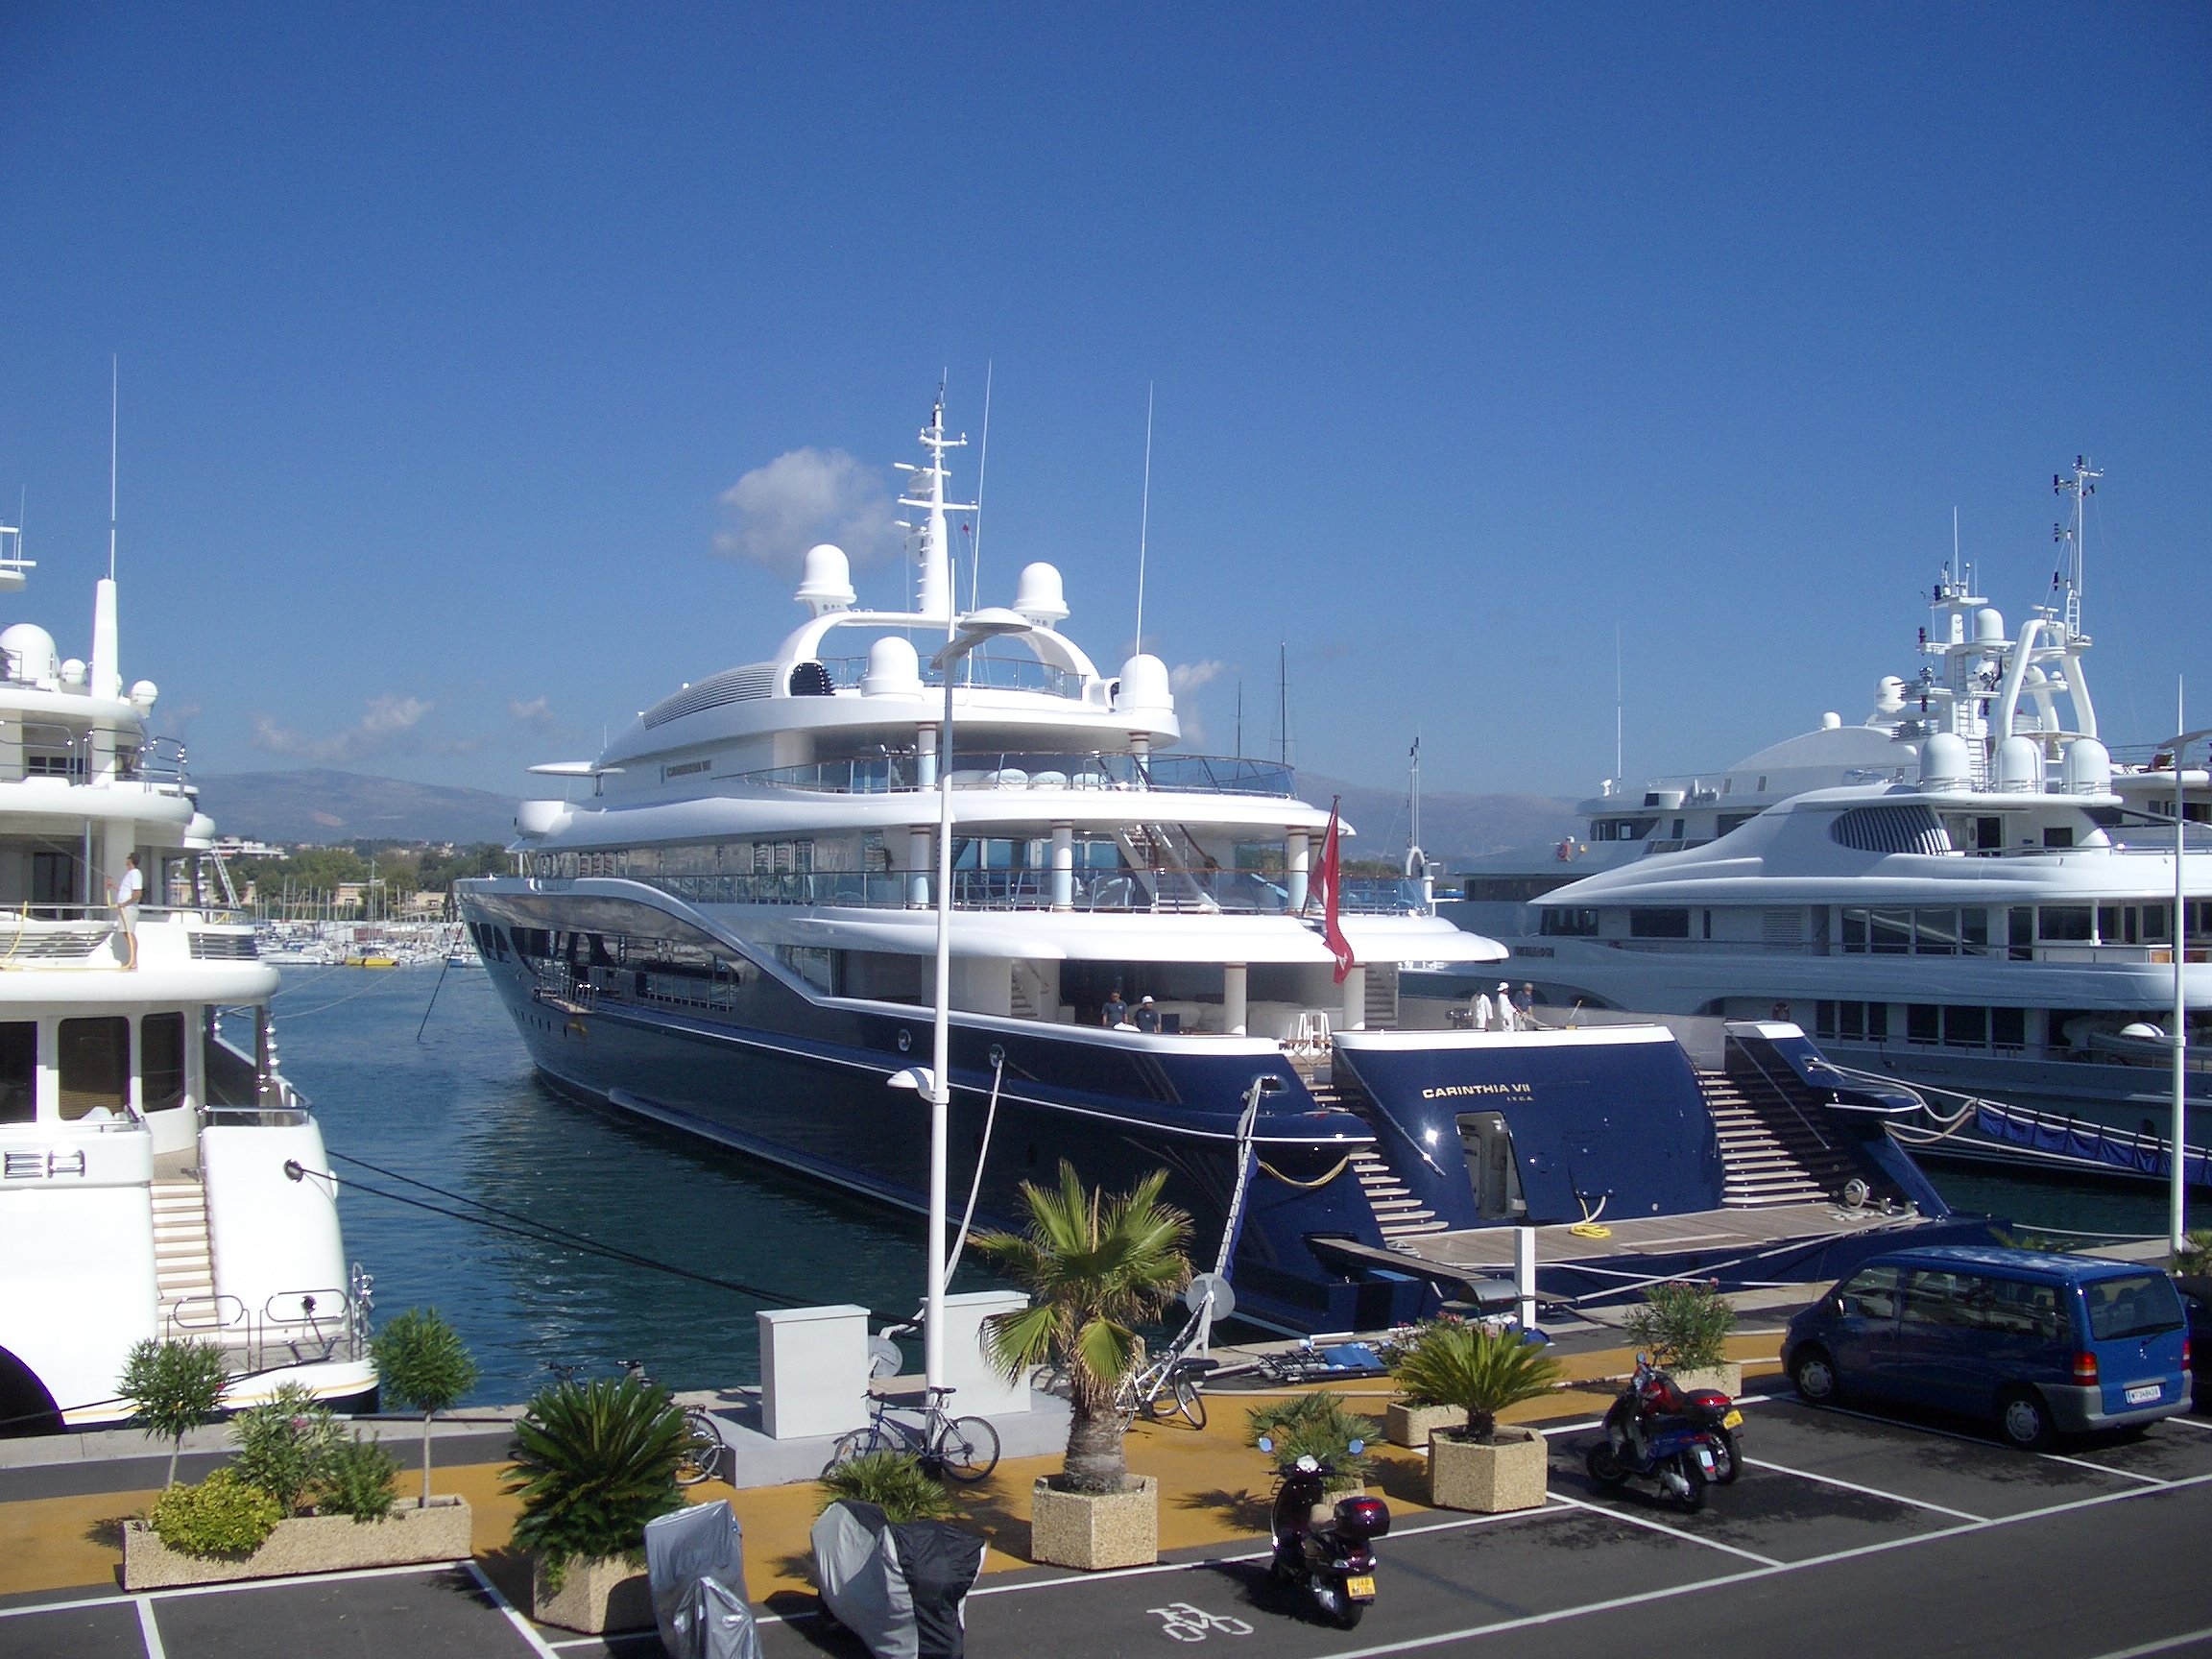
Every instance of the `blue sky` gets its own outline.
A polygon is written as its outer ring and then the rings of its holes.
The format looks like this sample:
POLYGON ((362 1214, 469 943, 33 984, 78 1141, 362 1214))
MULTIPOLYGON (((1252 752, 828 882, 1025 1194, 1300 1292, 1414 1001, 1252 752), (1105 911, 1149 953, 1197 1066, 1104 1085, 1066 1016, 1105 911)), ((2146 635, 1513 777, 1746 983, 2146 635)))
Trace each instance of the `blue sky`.
MULTIPOLYGON (((1620 631, 1630 774, 1716 766, 1839 710, 1862 718, 1878 675, 1903 671, 1957 509, 1990 598, 2018 617, 2050 581, 2051 473, 2086 449, 2106 471, 2092 522, 2086 611, 2107 735, 2163 735, 2181 671, 2212 717, 2212 11, 2200 6, 1750 8, 114 6, 14 2, 0 22, 0 517, 24 505, 37 585, 12 605, 83 653, 107 538, 108 354, 121 355, 124 672, 163 686, 162 717, 208 774, 315 763, 519 792, 530 760, 571 757, 680 682, 763 655, 787 627, 801 534, 784 486, 816 484, 856 523, 949 371, 951 421, 978 432, 986 363, 995 380, 983 548, 986 601, 1039 557, 1066 570, 1075 637, 1107 661, 1131 644, 1146 386, 1157 389, 1145 642, 1184 672, 1196 749, 1231 750, 1241 681, 1248 752, 1271 748, 1278 645, 1286 646, 1297 758, 1321 773, 1391 786, 1417 725, 1431 786, 1586 794, 1612 765, 1615 631, 1620 631)), ((896 596, 895 563, 860 568, 863 599, 896 596)))

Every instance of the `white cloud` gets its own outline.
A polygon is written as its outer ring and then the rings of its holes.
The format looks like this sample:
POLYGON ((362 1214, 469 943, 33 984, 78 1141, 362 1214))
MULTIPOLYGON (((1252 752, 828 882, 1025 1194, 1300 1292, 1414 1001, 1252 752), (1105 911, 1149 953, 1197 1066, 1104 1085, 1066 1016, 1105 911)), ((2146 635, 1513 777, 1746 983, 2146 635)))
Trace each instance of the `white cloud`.
POLYGON ((719 497, 733 519, 729 527, 714 538, 719 553, 796 572, 805 548, 825 541, 838 544, 859 565, 890 556, 901 548, 894 518, 894 495, 882 473, 843 451, 804 447, 783 453, 764 466, 748 472, 719 497))
POLYGON ((509 715, 519 723, 541 733, 549 733, 557 728, 557 722, 550 712, 548 696, 541 695, 528 700, 511 699, 507 704, 509 715))
MULTIPOLYGON (((426 746, 417 729, 435 705, 430 701, 389 693, 371 699, 360 721, 330 737, 314 737, 280 727, 271 715, 255 713, 252 746, 276 755, 321 761, 354 760, 396 751, 418 751, 426 746)), ((464 752, 474 745, 436 745, 442 752, 464 752)))
POLYGON ((1175 665, 1169 669, 1170 689, 1179 696, 1198 689, 1230 671, 1230 665, 1218 660, 1207 660, 1194 663, 1175 665))

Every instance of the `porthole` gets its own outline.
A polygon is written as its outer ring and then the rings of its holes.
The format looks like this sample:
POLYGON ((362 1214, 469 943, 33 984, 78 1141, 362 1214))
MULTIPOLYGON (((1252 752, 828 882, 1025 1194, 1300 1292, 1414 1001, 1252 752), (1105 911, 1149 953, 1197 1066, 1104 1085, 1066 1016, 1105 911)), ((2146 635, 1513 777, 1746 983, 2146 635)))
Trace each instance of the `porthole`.
POLYGON ((904 1053, 910 1050, 912 1039, 910 1031, 902 1027, 897 1033, 896 1044, 900 1052, 904 1053))

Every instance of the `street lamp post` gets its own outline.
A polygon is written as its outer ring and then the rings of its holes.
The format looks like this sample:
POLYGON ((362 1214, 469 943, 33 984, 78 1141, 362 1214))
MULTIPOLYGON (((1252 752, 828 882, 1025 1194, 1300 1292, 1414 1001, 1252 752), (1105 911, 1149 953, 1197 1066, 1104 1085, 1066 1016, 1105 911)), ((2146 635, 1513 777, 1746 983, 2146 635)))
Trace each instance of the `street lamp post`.
POLYGON ((2187 1007, 2185 995, 2186 929, 2184 752, 2188 744, 2212 737, 2212 728, 2184 732, 2168 741, 2176 781, 2174 816, 2176 833, 2174 908, 2172 923, 2173 987, 2174 1002, 2170 1039, 2172 1053, 2172 1118, 2169 1192, 2170 1247, 2177 1254, 2184 1247, 2186 1231, 2186 1028, 2187 1007))
MULTIPOLYGON (((945 682, 945 703, 938 742, 939 824, 937 849, 933 1061, 926 1078, 930 1106, 928 1209, 924 1335, 926 1386, 933 1388, 943 1385, 948 1159, 950 1091, 950 980, 951 780, 954 666, 987 639, 1030 632, 1034 624, 1011 610, 987 607, 959 619, 947 643, 930 661, 945 682)), ((891 1081, 911 1088, 923 1081, 910 1069, 891 1081)))

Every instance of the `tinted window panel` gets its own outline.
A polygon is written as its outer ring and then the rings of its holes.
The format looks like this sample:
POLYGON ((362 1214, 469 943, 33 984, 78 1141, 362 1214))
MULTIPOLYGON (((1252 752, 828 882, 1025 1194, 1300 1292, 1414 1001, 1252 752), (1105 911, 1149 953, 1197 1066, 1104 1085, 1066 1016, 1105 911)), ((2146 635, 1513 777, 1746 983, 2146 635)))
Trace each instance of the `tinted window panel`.
POLYGON ((30 1122, 36 1119, 36 1099, 37 1027, 36 1022, 0 1022, 0 1122, 30 1122))
POLYGON ((2148 1273, 2094 1282, 2081 1287, 2088 1310, 2092 1337, 2099 1341, 2117 1340, 2161 1333, 2178 1328, 2183 1322, 2179 1301, 2171 1281, 2162 1273, 2148 1273))

